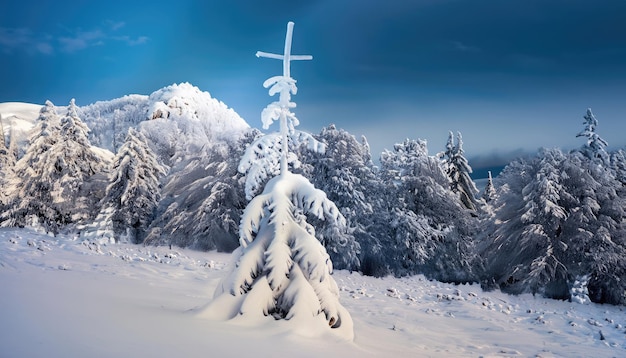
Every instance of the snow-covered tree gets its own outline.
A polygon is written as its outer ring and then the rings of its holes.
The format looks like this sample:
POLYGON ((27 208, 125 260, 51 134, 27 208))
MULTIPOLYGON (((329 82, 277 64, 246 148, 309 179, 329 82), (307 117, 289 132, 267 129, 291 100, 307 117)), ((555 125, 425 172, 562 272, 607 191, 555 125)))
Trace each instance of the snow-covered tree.
POLYGON ((1 134, 0 141, 0 184, 3 180, 7 174, 13 167, 15 163, 16 159, 8 148, 10 147, 6 145, 6 141, 4 131, 2 115, 0 113, 0 136, 1 134))
POLYGON ((104 227, 99 230, 105 232, 111 230, 116 241, 131 242, 139 242, 153 219, 160 197, 160 178, 165 174, 166 170, 157 160, 156 156, 148 145, 144 136, 138 131, 131 127, 128 131, 125 141, 114 158, 108 186, 107 185, 105 196, 102 200, 102 209, 98 219, 104 227))
POLYGON ((15 165, 16 159, 16 153, 9 148, 6 144, 6 142, 2 120, 2 116, 0 113, 0 135, 1 133, 0 142, 0 208, 2 208, 7 200, 6 195, 6 179, 13 170, 15 165))
POLYGON ((29 140, 30 144, 25 154, 16 164, 14 173, 7 178, 5 191, 8 195, 5 199, 5 207, 0 216, 3 226, 24 226, 37 223, 40 219, 45 222, 49 222, 56 229, 57 225, 54 225, 58 216, 57 210, 52 205, 52 198, 50 194, 51 187, 49 182, 40 180, 42 175, 49 165, 44 159, 52 145, 59 140, 60 124, 59 119, 52 102, 47 101, 41 110, 34 129, 29 140))
POLYGON ((182 247, 190 247, 202 250, 214 250, 232 252, 239 244, 239 221, 246 204, 244 186, 237 168, 246 144, 250 144, 256 133, 252 132, 241 140, 221 146, 208 147, 198 152, 197 155, 181 162, 170 170, 175 174, 169 175, 163 187, 163 197, 157 210, 157 216, 150 228, 149 233, 144 242, 147 245, 165 245, 170 244, 182 247))
POLYGON ((93 151, 87 138, 88 129, 77 115, 76 106, 73 99, 68 107, 67 114, 60 120, 52 103, 48 100, 42 109, 25 155, 16 163, 15 170, 9 183, 10 198, 8 211, 2 215, 4 225, 12 226, 41 225, 47 230, 56 233, 67 224, 83 222, 93 214, 95 202, 100 198, 90 181, 105 170, 105 162, 93 151))
POLYGON ((604 164, 608 163, 608 155, 605 149, 609 144, 596 133, 596 127, 598 126, 598 122, 590 108, 588 108, 584 117, 584 121, 583 122, 584 128, 581 132, 577 134, 577 137, 584 137, 588 140, 582 149, 583 153, 589 158, 595 158, 600 159, 604 164))
POLYGON ((240 315, 250 317, 272 316, 277 319, 286 319, 307 332, 330 327, 344 337, 352 339, 353 335, 350 315, 339 302, 339 290, 332 276, 332 263, 324 247, 315 237, 315 230, 306 220, 306 215, 312 215, 325 220, 344 221, 343 216, 322 190, 315 188, 304 176, 291 173, 287 167, 298 160, 288 149, 288 140, 307 141, 313 149, 322 150, 323 146, 310 135, 294 129, 299 123, 290 109, 296 106, 290 99, 297 89, 289 71, 290 60, 311 58, 307 56, 295 56, 290 54, 293 23, 288 22, 284 56, 257 52, 258 56, 283 59, 283 75, 270 78, 264 85, 271 95, 280 94, 279 101, 271 104, 263 111, 262 118, 265 129, 275 120, 280 121, 280 132, 264 136, 252 143, 241 160, 240 171, 247 173, 246 192, 252 199, 244 211, 240 225, 240 248, 235 251, 235 264, 230 273, 218 287, 214 299, 207 309, 207 314, 230 319, 240 315), (267 178, 270 178, 260 195, 253 196, 267 178))
POLYGON ((488 179, 487 183, 483 192, 483 198, 486 203, 489 203, 494 200, 496 193, 495 186, 494 188, 493 181, 491 171, 488 171, 488 179))
POLYGON ((611 153, 610 158, 611 168, 613 172, 616 179, 626 186, 626 152, 621 149, 615 152, 611 153))
POLYGON ((372 220, 377 224, 372 228, 381 241, 383 259, 393 274, 400 275, 422 273, 431 278, 452 282, 466 282, 475 280, 473 243, 471 237, 475 220, 461 205, 455 194, 449 190, 449 181, 438 159, 428 155, 427 145, 425 141, 406 140, 402 143, 395 144, 393 151, 384 151, 381 156, 381 181, 389 184, 381 192, 385 200, 378 201, 378 206, 385 209, 376 209, 372 220))
POLYGON ((623 186, 604 165, 576 151, 564 155, 559 149, 544 149, 534 158, 517 160, 509 164, 499 176, 498 194, 494 200, 495 214, 484 226, 481 253, 485 260, 486 281, 510 293, 537 293, 556 298, 569 298, 571 286, 577 277, 586 276, 600 279, 589 280, 590 293, 596 286, 609 295, 595 295, 609 299, 622 296, 624 291, 620 280, 625 279, 626 266, 619 257, 624 253, 626 233, 622 223, 626 217, 623 186), (601 283, 602 279, 612 280, 612 284, 601 283))
POLYGON ((0 139, 0 150, 4 150, 5 151, 8 149, 6 145, 6 141, 5 136, 3 122, 2 114, 0 112, 0 133, 2 136, 0 139))
POLYGON ((374 240, 369 229, 373 208, 371 203, 376 192, 374 188, 377 179, 375 175, 368 144, 364 137, 360 143, 353 135, 344 130, 338 129, 333 125, 323 129, 317 137, 326 147, 325 153, 321 153, 304 150, 300 155, 304 164, 302 168, 304 173, 316 187, 326 192, 328 196, 337 206, 346 219, 350 229, 346 232, 328 222, 315 222, 317 238, 324 242, 336 268, 359 269, 359 260, 360 246, 367 246, 374 240), (345 235, 342 241, 325 239, 340 236, 345 235), (330 246, 333 242, 338 245, 330 246))
POLYGON ((450 132, 444 155, 445 165, 445 169, 450 181, 451 190, 458 195, 464 206, 469 210, 476 211, 477 207, 476 195, 478 190, 470 176, 472 169, 464 155, 463 144, 461 133, 457 131, 456 144, 454 142, 454 137, 452 132, 450 132))
POLYGON ((626 253, 626 229, 623 224, 626 219, 626 189, 605 164, 575 151, 568 155, 569 160, 565 162, 565 173, 563 181, 575 203, 569 211, 571 213, 565 226, 563 235, 567 240, 571 259, 568 268, 575 276, 589 276, 588 288, 590 299, 595 302, 617 304, 626 304, 626 262, 623 258, 626 253))
POLYGON ((567 294, 567 284, 568 276, 561 253, 563 246, 561 239, 564 222, 568 214, 562 205, 566 195, 560 179, 560 168, 565 158, 559 150, 543 150, 540 159, 530 162, 520 160, 512 163, 499 175, 504 183, 495 204, 497 208, 495 222, 503 223, 494 226, 495 230, 491 237, 483 242, 490 245, 485 256, 488 271, 497 285, 506 292, 515 293, 529 292, 536 293, 544 293, 546 286, 552 285, 562 289, 557 292, 547 293, 552 297, 561 297, 567 294))

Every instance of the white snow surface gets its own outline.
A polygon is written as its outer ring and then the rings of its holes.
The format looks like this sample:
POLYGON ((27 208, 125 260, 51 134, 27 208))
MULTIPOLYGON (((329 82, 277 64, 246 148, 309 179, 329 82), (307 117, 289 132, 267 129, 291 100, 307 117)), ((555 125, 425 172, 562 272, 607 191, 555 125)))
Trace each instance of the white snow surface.
POLYGON ((340 289, 340 300, 354 320, 355 339, 352 343, 330 337, 313 338, 293 333, 288 322, 268 318, 253 322, 241 321, 217 322, 201 318, 198 313, 209 301, 231 258, 229 254, 121 244, 101 245, 62 235, 53 237, 27 229, 0 229, 0 357, 210 357, 271 357, 286 356, 309 357, 391 357, 514 357, 609 357, 626 356, 626 313, 623 307, 565 302, 524 295, 510 296, 497 292, 483 292, 478 285, 452 285, 426 280, 423 276, 374 278, 337 270, 334 276, 340 289))
POLYGON ((0 113, 2 116, 2 126, 4 130, 5 141, 8 145, 11 135, 15 135, 19 147, 24 148, 27 144, 30 131, 34 126, 35 122, 39 115, 42 105, 18 102, 6 102, 4 103, 0 103, 0 113))

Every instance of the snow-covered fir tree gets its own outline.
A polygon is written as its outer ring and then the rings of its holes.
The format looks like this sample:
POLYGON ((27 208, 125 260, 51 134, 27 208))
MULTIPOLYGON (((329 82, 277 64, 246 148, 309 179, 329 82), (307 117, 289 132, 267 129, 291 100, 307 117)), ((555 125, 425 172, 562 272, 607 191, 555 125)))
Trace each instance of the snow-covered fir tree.
POLYGON ((25 155, 16 163, 15 170, 8 184, 11 196, 8 201, 9 210, 2 214, 3 225, 8 226, 42 225, 46 230, 56 233, 66 225, 85 221, 93 214, 95 202, 102 196, 93 190, 92 180, 98 180, 98 174, 102 174, 106 167, 101 157, 93 151, 87 138, 88 129, 77 115, 75 103, 73 99, 67 109, 67 114, 60 120, 52 103, 48 100, 42 109, 25 155))
POLYGON ((383 183, 389 183, 380 192, 384 200, 379 200, 385 207, 375 209, 373 230, 380 239, 382 246, 382 260, 394 274, 399 275, 422 273, 431 278, 451 282, 469 282, 477 279, 474 269, 475 256, 471 237, 476 220, 464 209, 454 193, 449 190, 449 181, 437 158, 429 156, 425 141, 407 140, 402 143, 395 144, 393 151, 384 151, 381 156, 381 178, 383 183))
POLYGON ((605 149, 609 144, 596 133, 596 127, 598 126, 598 122, 590 108, 588 108, 584 117, 584 121, 583 122, 584 128, 581 132, 577 134, 577 137, 585 137, 587 140, 582 149, 583 153, 589 158, 596 158, 600 160, 606 165, 608 162, 609 156, 605 149))
POLYGON ((2 150, 6 151, 8 148, 6 144, 5 134, 4 131, 3 118, 1 112, 0 115, 0 133, 2 136, 0 139, 0 150, 2 150))
POLYGON ((4 132, 3 119, 0 113, 0 133, 1 137, 0 138, 0 184, 6 175, 13 167, 15 163, 16 159, 9 150, 9 146, 7 146, 4 132))
POLYGON ((295 56, 290 54, 293 23, 288 22, 284 56, 258 52, 257 56, 283 59, 283 75, 270 78, 264 85, 271 95, 279 94, 279 101, 270 104, 262 113, 264 129, 278 119, 281 132, 264 136, 252 143, 241 160, 240 171, 247 172, 246 194, 252 199, 244 211, 240 225, 240 248, 235 251, 235 264, 230 273, 218 287, 214 299, 207 309, 207 315, 230 319, 238 316, 251 317, 271 316, 277 319, 285 319, 294 324, 295 329, 302 329, 309 334, 314 331, 323 332, 330 327, 341 336, 352 340, 353 334, 351 317, 339 302, 339 290, 332 276, 332 263, 325 249, 315 236, 315 229, 306 222, 306 215, 313 215, 321 219, 344 221, 343 216, 322 190, 315 188, 304 176, 291 173, 288 168, 298 160, 288 149, 288 139, 307 140, 311 148, 324 149, 311 135, 294 130, 299 122, 290 109, 295 107, 295 103, 291 102, 291 95, 296 93, 295 81, 290 75, 290 60, 312 58, 308 56, 295 56), (268 178, 262 193, 254 196, 268 178))
POLYGON ((0 142, 0 208, 2 208, 7 200, 6 195, 6 179, 13 170, 15 165, 16 159, 16 153, 10 149, 10 145, 8 146, 6 145, 6 141, 4 133, 4 129, 2 116, 0 113, 0 135, 1 133, 0 142))
POLYGON ((155 211, 160 199, 160 179, 166 172, 166 168, 158 162, 155 154, 150 148, 144 136, 138 131, 131 127, 128 131, 125 141, 113 159, 113 163, 105 196, 102 200, 102 209, 97 221, 103 227, 98 229, 104 232, 112 231, 115 241, 130 242, 135 243, 141 241, 144 234, 154 217, 155 211))
POLYGON ((479 192, 470 176, 472 169, 464 155, 462 136, 458 131, 455 144, 453 132, 450 132, 445 151, 443 155, 445 162, 445 169, 450 181, 450 186, 453 192, 457 194, 465 207, 470 210, 476 211, 477 207, 477 203, 475 195, 479 192))
POLYGON ((169 176, 163 188, 163 197, 157 210, 157 216, 150 228, 149 233, 144 242, 147 245, 175 245, 181 247, 189 247, 202 250, 214 250, 232 252, 239 244, 239 221, 246 204, 244 186, 237 168, 246 144, 250 144, 255 137, 256 132, 252 132, 241 140, 223 145, 205 148, 192 157, 180 162, 171 171, 175 173, 169 176))
POLYGON ((610 158, 610 165, 616 179, 626 186, 626 152, 622 149, 620 149, 615 152, 611 153, 610 158))
POLYGON ((493 201, 495 197, 496 193, 495 187, 494 187, 492 175, 491 171, 488 171, 488 176, 487 183, 483 192, 482 199, 487 203, 489 203, 493 201))
POLYGON ((58 199, 58 204, 61 211, 69 214, 72 223, 81 222, 94 217, 94 207, 102 196, 98 188, 99 184, 104 180, 104 176, 108 168, 108 164, 94 151, 88 139, 89 129, 79 117, 74 99, 69 102, 66 116, 61 119, 60 137, 61 141, 56 142, 50 149, 51 156, 56 160, 54 167, 60 177, 56 186, 60 191, 58 199))
POLYGON ((347 221, 350 230, 346 231, 331 225, 331 222, 315 222, 316 234, 320 241, 324 242, 336 268, 343 269, 360 269, 359 257, 361 244, 367 246, 374 240, 369 229, 371 222, 370 217, 373 212, 372 201, 376 192, 374 187, 377 181, 367 142, 365 138, 360 142, 352 135, 344 130, 338 129, 333 125, 323 129, 317 138, 326 145, 325 153, 313 152, 304 149, 300 155, 304 164, 303 171, 315 186, 327 193, 329 199, 335 203, 347 221), (336 237, 345 236, 342 240, 325 239, 336 237), (329 246, 334 242, 336 246, 329 246))
POLYGON ((44 157, 53 144, 59 140, 60 122, 52 102, 47 101, 41 110, 35 126, 29 139, 30 144, 24 156, 16 163, 14 172, 7 178, 5 191, 7 195, 0 218, 3 226, 24 226, 37 223, 41 221, 51 226, 54 230, 59 229, 55 223, 58 216, 56 209, 52 205, 52 198, 50 194, 51 187, 49 182, 39 179, 50 164, 45 162, 44 157))
POLYGON ((626 263, 623 259, 626 254, 626 229, 623 224, 626 219, 626 189, 605 164, 595 159, 590 159, 582 153, 575 151, 568 154, 563 177, 563 182, 577 205, 573 207, 563 234, 569 241, 570 253, 573 257, 568 267, 575 276, 586 276, 590 278, 587 285, 590 299, 595 302, 617 304, 626 304, 626 263))
POLYGON ((536 293, 555 298, 569 298, 571 287, 578 277, 594 277, 588 284, 588 289, 593 300, 598 302, 625 303, 624 296, 626 265, 618 258, 624 255, 626 233, 622 223, 626 217, 623 186, 603 164, 577 151, 565 154, 557 149, 545 149, 532 159, 519 159, 509 164, 499 176, 500 185, 494 202, 495 214, 484 226, 481 252, 485 262, 485 282, 510 293, 536 293))

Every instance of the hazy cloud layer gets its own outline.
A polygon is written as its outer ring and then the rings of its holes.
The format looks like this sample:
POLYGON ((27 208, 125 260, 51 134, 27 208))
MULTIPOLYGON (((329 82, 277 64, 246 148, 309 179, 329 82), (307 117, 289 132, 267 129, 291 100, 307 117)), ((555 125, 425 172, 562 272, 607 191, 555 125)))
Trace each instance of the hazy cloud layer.
POLYGON ((117 22, 106 20, 103 26, 87 30, 76 28, 72 29, 60 26, 63 30, 61 34, 52 35, 43 33, 38 33, 28 28, 14 28, 0 27, 0 49, 6 54, 11 54, 17 52, 25 52, 31 54, 39 54, 50 55, 57 52, 66 53, 72 53, 96 46, 103 46, 109 43, 120 42, 130 46, 135 46, 147 43, 149 39, 147 36, 132 36, 125 34, 119 32, 125 26, 125 22, 117 22))

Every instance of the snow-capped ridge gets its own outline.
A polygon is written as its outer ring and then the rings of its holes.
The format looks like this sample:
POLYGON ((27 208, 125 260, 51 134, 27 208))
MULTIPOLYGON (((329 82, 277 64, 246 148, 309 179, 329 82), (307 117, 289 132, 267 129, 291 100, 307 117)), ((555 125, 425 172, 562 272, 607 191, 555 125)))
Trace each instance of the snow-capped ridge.
POLYGON ((81 115, 92 130, 91 140, 94 144, 116 152, 122 144, 129 127, 136 127, 145 135, 162 162, 169 164, 199 150, 239 139, 250 129, 249 125, 232 109, 222 102, 212 97, 209 92, 203 91, 188 82, 166 86, 147 95, 129 95, 108 101, 100 101, 81 108, 81 115))
POLYGON ((0 103, 0 114, 5 142, 8 146, 13 136, 14 136, 18 147, 22 150, 26 147, 30 131, 34 127, 36 119, 38 118, 41 105, 21 102, 7 102, 3 103, 0 103))
POLYGON ((239 139, 249 129, 249 125, 233 110, 227 107, 224 103, 213 98, 208 92, 204 92, 188 83, 181 83, 165 87, 152 93, 148 100, 148 121, 141 123, 141 129, 147 137, 155 143, 159 153, 159 148, 169 148, 169 153, 174 152, 179 156, 196 152, 204 147, 217 145, 225 142, 239 139), (163 136, 168 132, 169 138, 163 136))

